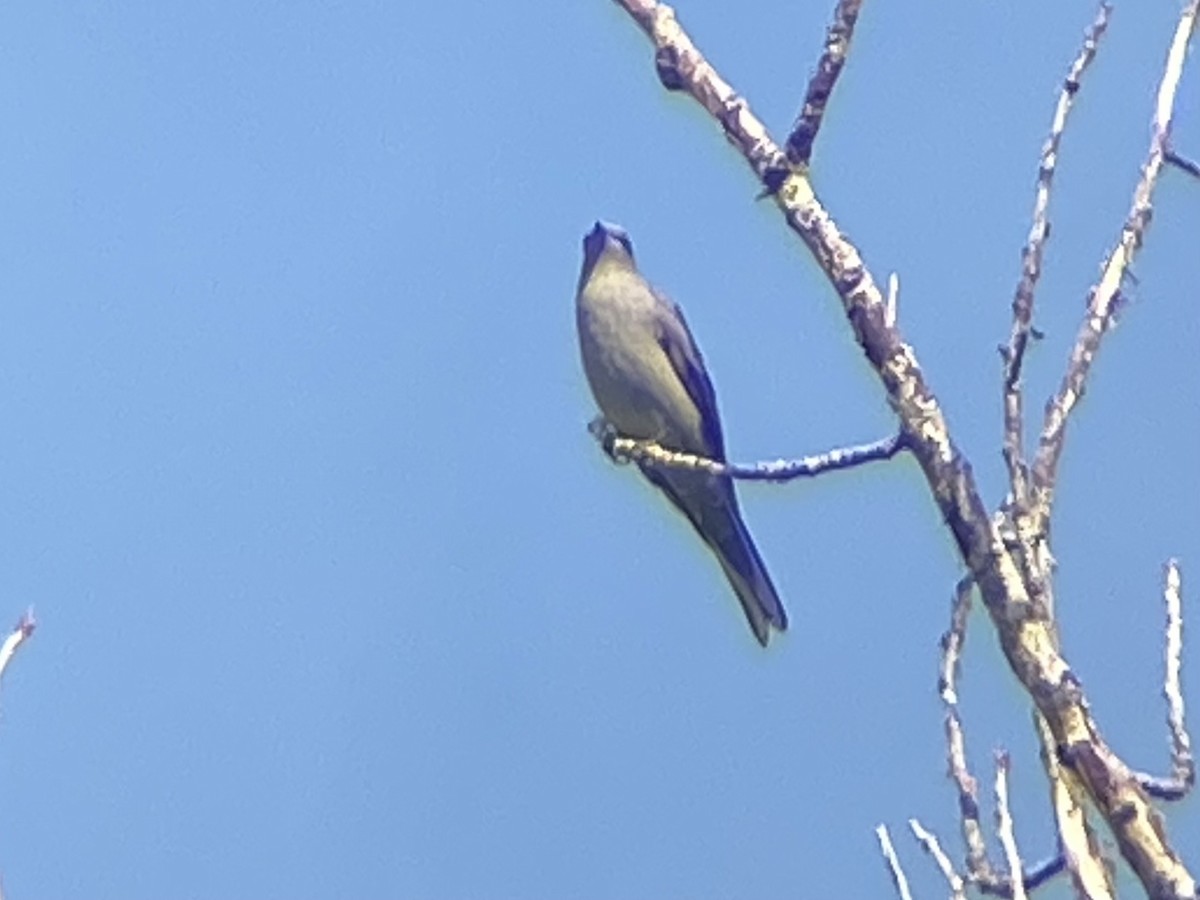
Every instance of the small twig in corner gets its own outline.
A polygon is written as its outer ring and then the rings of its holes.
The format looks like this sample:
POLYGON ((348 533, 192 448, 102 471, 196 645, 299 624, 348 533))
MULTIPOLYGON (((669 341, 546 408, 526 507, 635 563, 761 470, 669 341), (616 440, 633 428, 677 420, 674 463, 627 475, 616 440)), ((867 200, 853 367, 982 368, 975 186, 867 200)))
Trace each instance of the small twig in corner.
POLYGON ((14 628, 6 637, 0 647, 0 674, 3 674, 17 650, 33 633, 36 627, 36 623, 31 607, 22 616, 14 628))

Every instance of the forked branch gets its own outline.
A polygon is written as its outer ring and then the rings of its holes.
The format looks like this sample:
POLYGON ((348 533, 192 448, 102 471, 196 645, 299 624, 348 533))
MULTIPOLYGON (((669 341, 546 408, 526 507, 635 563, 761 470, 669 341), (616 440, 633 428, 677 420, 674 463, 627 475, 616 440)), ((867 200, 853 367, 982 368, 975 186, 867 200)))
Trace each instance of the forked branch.
MULTIPOLYGON (((1121 852, 1152 897, 1193 897, 1198 887, 1169 842, 1166 826, 1128 766, 1108 747, 1094 721, 1082 685, 1059 650, 1057 633, 1046 603, 1034 602, 1025 572, 981 498, 970 464, 954 442, 945 417, 913 350, 890 317, 882 293, 852 242, 844 235, 817 196, 805 167, 794 167, 749 106, 702 55, 666 5, 650 0, 617 0, 653 41, 658 76, 667 88, 686 92, 708 111, 769 192, 791 228, 807 246, 839 298, 854 335, 881 384, 909 445, 993 622, 1005 657, 1044 718, 1062 762, 1074 772, 1113 832, 1121 852)), ((1168 58, 1154 118, 1155 128, 1150 154, 1124 231, 1094 291, 1062 386, 1049 408, 1032 474, 1032 504, 1038 513, 1034 531, 1045 533, 1065 425, 1083 387, 1101 337, 1109 328, 1126 272, 1148 224, 1151 194, 1165 160, 1167 133, 1187 42, 1195 28, 1198 0, 1191 0, 1182 16, 1168 58)))

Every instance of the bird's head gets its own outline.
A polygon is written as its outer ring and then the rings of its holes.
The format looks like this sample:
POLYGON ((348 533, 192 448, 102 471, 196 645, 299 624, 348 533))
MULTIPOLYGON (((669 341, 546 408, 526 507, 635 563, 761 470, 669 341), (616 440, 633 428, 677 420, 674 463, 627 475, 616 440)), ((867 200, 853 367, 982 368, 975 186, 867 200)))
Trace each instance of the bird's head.
POLYGON ((584 254, 583 281, 602 258, 632 266, 634 262, 631 239, 626 231, 618 225, 598 220, 584 238, 583 243, 584 254))

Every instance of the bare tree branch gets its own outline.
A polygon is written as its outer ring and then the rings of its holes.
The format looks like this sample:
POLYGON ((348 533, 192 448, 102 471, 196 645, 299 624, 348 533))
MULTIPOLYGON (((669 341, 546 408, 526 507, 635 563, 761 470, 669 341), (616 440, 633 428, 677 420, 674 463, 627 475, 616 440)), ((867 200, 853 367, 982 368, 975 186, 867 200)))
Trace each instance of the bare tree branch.
POLYGON ((835 449, 819 455, 789 460, 781 459, 750 464, 730 463, 664 447, 657 442, 620 436, 603 418, 598 418, 589 424, 589 430, 600 442, 603 449, 618 465, 632 461, 656 466, 699 470, 715 476, 754 481, 787 481, 803 477, 812 477, 830 471, 851 468, 870 462, 890 459, 905 448, 904 436, 900 434, 870 443, 835 449))
MULTIPOLYGON (((883 387, 933 496, 988 610, 1007 661, 1049 725, 1062 762, 1076 771, 1108 824, 1123 855, 1153 898, 1193 897, 1198 887, 1170 843, 1166 826, 1125 763, 1106 744, 1094 720, 1081 683, 1059 650, 1057 632, 1046 604, 1036 601, 997 523, 987 513, 968 462, 954 441, 938 400, 925 379, 914 349, 905 343, 898 327, 888 326, 884 298, 858 252, 817 197, 806 171, 796 170, 769 187, 788 224, 804 242, 839 297, 855 337, 883 387)), ((1089 302, 1089 311, 1062 388, 1050 405, 1033 473, 1033 506, 1038 511, 1037 532, 1045 535, 1064 426, 1083 386, 1101 336, 1108 327, 1123 278, 1145 230, 1150 192, 1163 163, 1163 142, 1188 40, 1194 28, 1199 0, 1189 0, 1171 47, 1155 116, 1155 139, 1124 234, 1089 302)), ((748 105, 703 57, 668 7, 653 0, 617 0, 653 41, 660 80, 671 89, 684 90, 711 114, 761 182, 787 166, 783 153, 748 105)))
POLYGON ((995 787, 997 826, 998 836, 1004 850, 1010 876, 1013 900, 1026 900, 1022 865, 1016 844, 1013 822, 1008 802, 1007 777, 1010 766, 1010 761, 1007 752, 997 752, 996 757, 996 768, 995 787))
POLYGON ((1186 173, 1196 178, 1200 178, 1200 163, 1179 154, 1172 150, 1168 149, 1165 154, 1164 158, 1166 162, 1177 167, 1186 173))
POLYGON ((16 652, 33 633, 37 624, 34 618, 32 609, 28 609, 21 617, 12 631, 8 634, 0 645, 0 676, 6 670, 16 652))
POLYGON ((1196 773, 1190 738, 1185 725, 1184 700, 1182 694, 1180 675, 1183 643, 1182 595, 1181 578, 1177 560, 1171 559, 1166 564, 1164 595, 1167 609, 1164 691, 1164 696, 1168 704, 1168 725, 1172 742, 1173 774, 1190 787, 1194 785, 1196 773))
POLYGON ((1048 403, 1038 452, 1033 468, 1033 501, 1041 532, 1048 526, 1068 419, 1085 390, 1087 378, 1103 337, 1112 326, 1129 268, 1142 244, 1151 218, 1153 192, 1165 163, 1175 99, 1185 60, 1187 45, 1194 32, 1200 10, 1200 0, 1190 0, 1180 18, 1160 83, 1152 127, 1152 136, 1147 158, 1118 242, 1104 263, 1100 280, 1090 291, 1085 315, 1071 352, 1067 370, 1057 393, 1048 403))
MULTIPOLYGON (((1018 570, 987 514, 969 465, 952 440, 941 406, 926 381, 913 349, 904 342, 898 328, 887 326, 884 299, 854 245, 843 235, 816 196, 806 175, 792 172, 773 196, 792 229, 803 239, 840 298, 854 334, 885 389, 944 518, 996 621, 1004 621, 1005 648, 1052 647, 1043 635, 1047 624, 1037 619, 1018 570)), ((783 156, 759 119, 705 59, 679 25, 672 9, 653 0, 617 0, 648 34, 658 49, 655 58, 673 60, 671 82, 680 85, 720 123, 727 139, 738 148, 760 180, 783 156)), ((1074 703, 1074 683, 1064 693, 1065 662, 1055 654, 1047 658, 1014 653, 1009 655, 1023 682, 1037 695, 1067 706, 1074 703)))
POLYGON ((909 825, 914 835, 923 847, 934 859, 939 869, 946 879, 951 891, 951 900, 966 900, 966 884, 963 878, 956 872, 952 863, 948 856, 942 848, 936 836, 924 828, 918 820, 914 818, 909 820, 909 825))
MULTIPOLYGON (((973 583, 968 576, 958 583, 952 604, 951 623, 941 640, 942 654, 938 686, 945 712, 948 770, 958 792, 960 825, 966 849, 966 878, 985 894, 1008 897, 1013 895, 1013 886, 1010 878, 997 872, 988 855, 981 819, 976 780, 970 773, 966 756, 964 732, 958 708, 957 675, 966 637, 966 629, 970 611, 973 583)), ((1045 860, 1020 877, 1025 889, 1032 890, 1062 870, 1064 860, 1061 854, 1045 860)))
POLYGON ((953 603, 950 628, 942 637, 942 660, 938 690, 944 705, 947 748, 948 771, 957 788, 960 824, 966 851, 966 865, 968 873, 976 879, 996 879, 987 853, 985 837, 981 822, 976 780, 970 773, 966 756, 965 740, 958 705, 956 685, 959 665, 964 645, 974 582, 967 576, 957 584, 953 603))
POLYGON ((1069 113, 1085 72, 1095 57, 1099 41, 1107 28, 1111 7, 1107 2, 1101 5, 1096 17, 1086 34, 1083 46, 1069 70, 1060 93, 1049 134, 1042 149, 1031 230, 1022 254, 1022 272, 1012 304, 1013 322, 1008 345, 1001 350, 1004 361, 1004 456, 1008 467, 1012 496, 1019 509, 1028 504, 1027 468, 1024 452, 1021 376, 1023 360, 1031 335, 1036 335, 1032 328, 1034 295, 1041 272, 1045 245, 1050 235, 1048 212, 1050 194, 1058 159, 1059 147, 1069 113))
POLYGON ((1137 777, 1145 790, 1153 796, 1163 800, 1178 801, 1191 792, 1195 782, 1195 762, 1192 754, 1190 737, 1186 729, 1184 718, 1184 702, 1180 679, 1182 648, 1182 616, 1181 581, 1178 562, 1172 558, 1165 566, 1164 595, 1167 611, 1165 650, 1165 667, 1163 695, 1167 703, 1167 721, 1172 750, 1172 774, 1164 778, 1138 772, 1137 777))
MULTIPOLYGON (((1105 262, 1100 280, 1089 293, 1087 309, 1058 392, 1048 403, 1037 455, 1032 468, 1031 510, 1017 515, 1017 530, 1032 539, 1031 551, 1046 561, 1053 561, 1048 549, 1051 512, 1067 422, 1083 393, 1093 361, 1118 309, 1123 284, 1150 222, 1153 191, 1166 160, 1175 99, 1189 43, 1200 15, 1200 0, 1189 0, 1182 12, 1167 55, 1154 112, 1150 148, 1118 243, 1105 262)), ((1063 759, 1079 776, 1112 830, 1123 856, 1152 897, 1195 897, 1197 883, 1166 837, 1166 826, 1160 813, 1152 806, 1141 780, 1102 740, 1085 703, 1075 708, 1074 726, 1065 734, 1052 716, 1046 716, 1063 759)), ((1049 567, 1037 564, 1032 579, 1034 586, 1049 583, 1049 567)))
POLYGON ((881 824, 876 827, 876 834, 893 883, 901 900, 912 900, 907 880, 902 868, 886 827, 881 824))
POLYGON ((818 62, 816 71, 810 80, 803 105, 785 144, 787 159, 795 166, 807 166, 810 160, 815 139, 822 123, 827 104, 847 57, 862 0, 838 0, 831 24, 827 30, 823 53, 818 62))
MULTIPOLYGON (((1110 872, 1101 852, 1101 848, 1086 814, 1087 794, 1079 779, 1072 770, 1062 766, 1059 762, 1053 736, 1041 715, 1034 710, 1033 720, 1040 739, 1042 760, 1048 776, 1060 844, 1060 860, 1070 875, 1078 896, 1087 900, 1111 900, 1115 895, 1110 872)), ((1030 882, 1026 878, 1026 887, 1030 888, 1030 882)))

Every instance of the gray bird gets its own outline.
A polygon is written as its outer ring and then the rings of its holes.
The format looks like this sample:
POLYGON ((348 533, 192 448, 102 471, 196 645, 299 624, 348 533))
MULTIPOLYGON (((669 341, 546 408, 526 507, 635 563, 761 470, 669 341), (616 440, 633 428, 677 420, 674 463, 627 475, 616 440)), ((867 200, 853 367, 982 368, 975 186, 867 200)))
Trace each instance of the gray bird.
MULTIPOLYGON (((650 285, 637 270, 628 233, 617 226, 599 221, 583 240, 584 258, 576 295, 577 324, 585 373, 603 417, 624 436, 657 441, 664 446, 725 462, 725 449, 714 391, 699 351, 678 306, 650 285)), ((732 585, 757 640, 766 647, 771 626, 782 632, 787 626, 786 613, 740 513, 732 480, 696 471, 641 465, 641 471, 688 519, 716 557, 732 585)))

